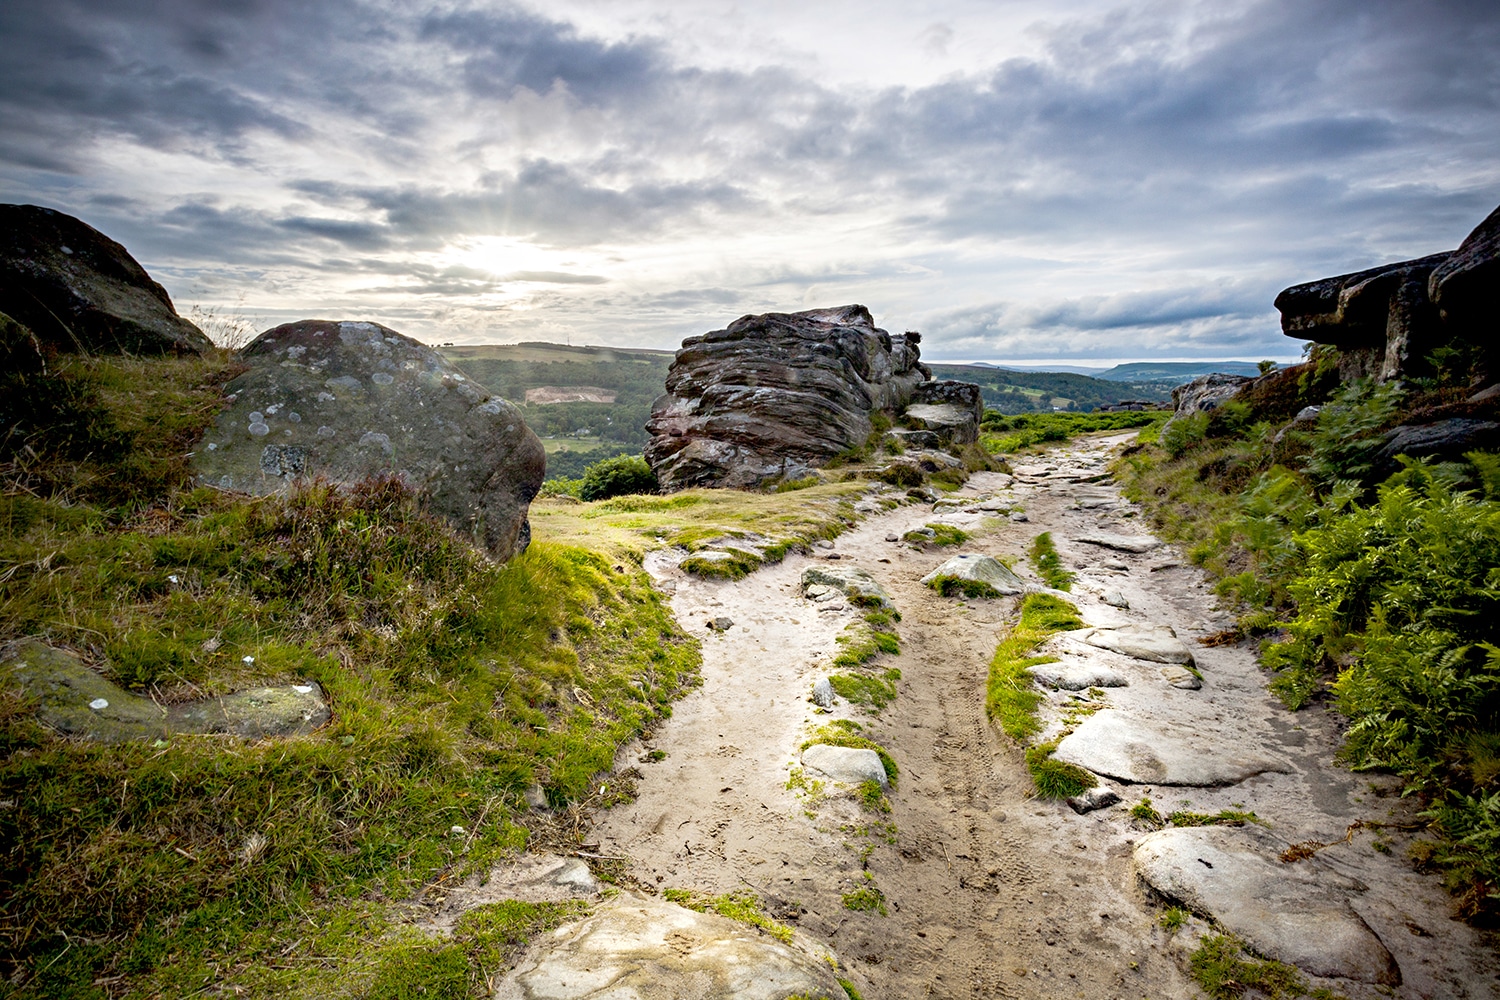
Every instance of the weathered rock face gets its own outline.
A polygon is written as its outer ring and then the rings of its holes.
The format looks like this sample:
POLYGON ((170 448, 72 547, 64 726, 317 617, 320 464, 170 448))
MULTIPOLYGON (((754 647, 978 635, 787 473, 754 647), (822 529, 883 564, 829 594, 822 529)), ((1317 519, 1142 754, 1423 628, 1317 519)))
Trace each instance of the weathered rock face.
POLYGON ((196 326, 178 315, 166 292, 122 246, 76 218, 45 208, 28 205, 0 205, 0 310, 31 329, 41 341, 63 351, 148 354, 198 354, 213 346, 196 326))
POLYGON ((424 493, 430 510, 476 538, 500 560, 525 549, 531 536, 526 512, 545 475, 544 449, 515 406, 478 385, 422 344, 375 323, 304 321, 267 330, 240 353, 251 369, 226 386, 231 405, 221 413, 192 458, 194 470, 202 482, 263 495, 284 489, 300 477, 322 476, 344 484, 381 474, 397 475, 424 493))
POLYGON ((1175 412, 1163 427, 1163 431, 1178 419, 1198 413, 1211 411, 1233 397, 1246 385, 1254 381, 1248 377, 1222 373, 1211 373, 1194 379, 1172 390, 1175 412))
POLYGON ((893 336, 875 327, 871 314, 861 305, 831 309, 745 316, 723 329, 685 340, 667 376, 666 393, 656 401, 647 429, 653 436, 644 453, 666 491, 699 486, 751 487, 777 478, 801 476, 814 464, 865 442, 871 432, 873 411, 898 412, 911 401, 915 387, 931 376, 919 362, 918 335, 893 336))
POLYGON ((1429 374, 1428 358, 1434 350, 1461 339, 1479 350, 1481 368, 1493 371, 1496 352, 1493 342, 1494 314, 1500 297, 1500 209, 1495 210, 1455 250, 1292 286, 1279 293, 1274 305, 1282 314, 1282 330, 1289 336, 1339 347, 1342 356, 1339 374, 1346 379, 1369 376, 1384 380, 1429 374))

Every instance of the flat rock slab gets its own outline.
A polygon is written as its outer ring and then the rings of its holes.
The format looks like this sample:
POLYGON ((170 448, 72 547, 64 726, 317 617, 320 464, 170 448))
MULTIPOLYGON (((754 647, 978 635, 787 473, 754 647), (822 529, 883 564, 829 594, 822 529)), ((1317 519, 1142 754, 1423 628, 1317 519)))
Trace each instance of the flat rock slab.
POLYGON ((1163 830, 1143 837, 1134 848, 1134 864, 1141 878, 1162 895, 1212 919, 1266 957, 1294 965, 1313 975, 1342 977, 1368 983, 1396 985, 1402 981, 1399 967, 1378 937, 1348 904, 1349 897, 1365 887, 1312 859, 1289 865, 1278 860, 1279 846, 1266 835, 1250 828, 1201 827, 1163 830))
POLYGON ((791 996, 839 998, 845 995, 828 961, 799 941, 793 946, 785 945, 754 928, 715 914, 703 914, 657 899, 622 893, 617 899, 600 905, 591 915, 540 937, 499 985, 495 1000, 691 1000, 783 1000, 791 996))
POLYGON ((1198 676, 1184 666, 1173 664, 1162 668, 1160 672, 1164 680, 1173 687, 1186 690, 1199 690, 1202 686, 1202 681, 1198 676))
POLYGON ((585 862, 579 858, 548 854, 528 854, 517 857, 514 861, 471 876, 451 891, 427 923, 431 928, 450 929, 464 913, 481 906, 509 900, 532 902, 559 902, 579 898, 592 898, 598 895, 600 886, 585 862))
POLYGON ((1034 679, 1042 685, 1065 690, 1075 691, 1095 687, 1103 688, 1128 686, 1128 681, 1116 671, 1102 665, 1062 661, 1057 663, 1043 664, 1028 668, 1034 679))
POLYGON ((1077 636, 1090 645, 1120 653, 1133 658, 1163 663, 1190 665, 1194 663, 1193 654, 1170 626, 1149 624, 1096 628, 1077 636))
POLYGON ((1059 743, 1055 758, 1125 783, 1173 786, 1214 787, 1233 785, 1255 775, 1268 772, 1287 773, 1287 763, 1257 752, 1244 734, 1223 734, 1201 727, 1190 727, 1132 717, 1123 711, 1109 709, 1090 716, 1059 743))
POLYGON ((1136 536, 1107 533, 1096 533, 1077 537, 1076 541, 1119 551, 1139 554, 1153 550, 1161 544, 1159 540, 1148 536, 1136 536))
POLYGON ((248 739, 305 735, 327 723, 331 714, 318 685, 312 683, 252 689, 217 698, 166 707, 132 693, 97 674, 70 653, 31 640, 18 647, 0 666, 0 674, 18 684, 28 698, 38 701, 38 719, 62 734, 105 743, 118 743, 139 739, 164 739, 176 734, 224 734, 248 739))
POLYGON ((820 586, 836 588, 855 604, 872 607, 893 608, 894 604, 886 591, 866 571, 853 567, 817 565, 806 568, 801 577, 801 587, 806 595, 815 587, 820 586))
POLYGON ((1003 564, 991 556, 975 554, 954 555, 921 579, 921 584, 940 589, 944 580, 954 580, 961 584, 979 585, 993 590, 996 596, 1020 595, 1025 589, 1025 583, 1003 564))
POLYGON ((832 746, 824 744, 815 744, 806 748, 801 755, 801 762, 806 767, 819 772, 832 780, 852 785, 859 785, 866 781, 875 781, 884 788, 889 787, 889 781, 879 754, 869 749, 832 746))

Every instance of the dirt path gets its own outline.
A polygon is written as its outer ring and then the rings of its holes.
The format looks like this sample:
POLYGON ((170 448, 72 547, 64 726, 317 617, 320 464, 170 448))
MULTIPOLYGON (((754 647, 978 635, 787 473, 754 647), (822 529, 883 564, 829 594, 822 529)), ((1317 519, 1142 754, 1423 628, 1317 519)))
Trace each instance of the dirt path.
MULTIPOLYGON (((977 474, 959 497, 1014 497, 1030 519, 1023 523, 973 510, 908 506, 870 518, 815 556, 795 556, 734 583, 686 577, 658 556, 649 568, 676 590, 672 605, 683 624, 704 642, 704 685, 677 705, 674 716, 649 746, 632 747, 630 760, 643 774, 635 801, 601 816, 595 832, 603 853, 627 855, 642 883, 719 893, 752 888, 777 916, 833 946, 869 999, 923 997, 1192 997, 1201 995, 1182 971, 1181 953, 1191 935, 1168 936, 1133 872, 1131 847, 1142 836, 1127 808, 1145 795, 1167 810, 1254 810, 1284 841, 1337 840, 1355 819, 1385 819, 1403 807, 1381 784, 1328 767, 1338 734, 1329 714, 1287 714, 1270 698, 1249 649, 1199 647, 1192 641, 1228 626, 1198 572, 1167 548, 1127 555, 1075 541, 1087 532, 1146 533, 1102 474, 1121 436, 1083 442, 1018 467, 1016 481, 994 474, 977 474), (1122 711, 1192 712, 1237 740, 1257 741, 1287 767, 1225 788, 1163 788, 1115 783, 1125 802, 1081 817, 1061 803, 1033 799, 1020 750, 989 724, 982 709, 988 664, 1015 604, 1012 600, 956 602, 919 585, 919 578, 956 550, 1020 557, 1040 531, 1051 531, 1066 564, 1080 574, 1072 594, 1089 624, 1168 623, 1193 646, 1205 679, 1202 691, 1165 694, 1143 683, 1109 692, 1122 711), (839 702, 832 716, 818 715, 807 696, 837 648, 833 637, 859 615, 856 608, 815 604, 799 596, 802 569, 835 555, 873 574, 902 612, 899 697, 876 717, 839 702), (809 729, 834 717, 854 719, 890 751, 902 769, 889 817, 862 811, 846 796, 811 800, 786 786, 809 729), (976 533, 960 548, 921 551, 887 539, 938 520, 976 533), (884 894, 889 915, 846 909, 843 895, 872 884, 884 894), (1128 611, 1101 602, 1107 590, 1126 597, 1128 611), (707 627, 717 617, 734 622, 726 632, 707 627)), ((1436 881, 1410 872, 1400 835, 1383 834, 1391 854, 1370 849, 1375 833, 1321 853, 1331 866, 1369 886, 1354 907, 1399 961, 1404 983, 1394 990, 1339 983, 1348 996, 1498 997, 1495 953, 1477 933, 1447 917, 1448 904, 1436 881)))

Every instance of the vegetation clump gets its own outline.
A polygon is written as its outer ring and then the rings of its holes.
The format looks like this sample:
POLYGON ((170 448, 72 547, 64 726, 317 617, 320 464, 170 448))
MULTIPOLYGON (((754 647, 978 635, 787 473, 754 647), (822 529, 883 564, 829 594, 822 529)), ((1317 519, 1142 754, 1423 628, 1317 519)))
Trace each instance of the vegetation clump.
POLYGON ((1060 591, 1069 591, 1075 575, 1065 569, 1049 532, 1042 532, 1036 536, 1028 552, 1028 556, 1037 572, 1048 586, 1060 591))
POLYGON ((895 682, 901 679, 901 671, 897 668, 889 668, 877 675, 858 673, 837 673, 829 676, 830 685, 836 694, 852 704, 864 706, 869 714, 877 714, 888 704, 895 699, 897 694, 895 682))
POLYGON ((1066 442, 1074 435, 1127 429, 1159 427, 1172 414, 1160 410, 1083 413, 1066 412, 1052 413, 1022 413, 1010 416, 987 409, 981 424, 980 445, 989 453, 995 455, 1015 453, 1066 442))
POLYGON ((969 534, 956 526, 939 523, 928 523, 921 529, 913 529, 902 535, 905 542, 916 544, 928 544, 940 547, 958 545, 969 540, 969 534))
POLYGON ((817 728, 808 739, 801 744, 800 749, 804 750, 816 744, 825 744, 834 746, 873 750, 880 758, 889 783, 892 788, 896 786, 899 775, 899 767, 886 749, 867 737, 860 735, 862 728, 859 724, 848 720, 835 720, 825 725, 817 728))
POLYGON ((1129 495, 1145 504, 1165 536, 1187 543, 1192 558, 1218 577, 1217 591, 1242 606, 1241 635, 1269 634, 1262 658, 1275 672, 1271 687, 1291 709, 1326 699, 1350 719, 1339 758, 1356 768, 1390 769, 1404 777, 1407 792, 1425 796, 1434 842, 1429 856, 1457 896, 1461 913, 1474 918, 1500 913, 1500 618, 1494 580, 1500 577, 1500 455, 1472 451, 1455 462, 1382 458, 1387 429, 1419 410, 1450 401, 1461 389, 1442 375, 1395 385, 1364 380, 1337 386, 1337 351, 1319 347, 1308 364, 1273 375, 1280 396, 1232 400, 1179 432, 1177 420, 1159 446, 1145 445, 1119 464, 1129 495), (1315 420, 1282 424, 1293 406, 1322 403, 1315 420))
POLYGON ((790 943, 794 933, 791 927, 778 922, 766 915, 758 895, 747 889, 737 889, 723 895, 713 896, 686 889, 668 888, 663 891, 663 898, 670 902, 698 912, 712 912, 744 924, 758 928, 772 937, 784 943, 790 943))
POLYGON ((1315 1000, 1346 1000, 1339 995, 1325 988, 1312 988, 1301 972, 1294 967, 1280 962, 1258 959, 1247 953, 1243 943, 1228 935, 1211 934, 1207 936, 1189 958, 1191 973, 1201 988, 1215 1000, 1237 1000, 1251 992, 1268 1000, 1280 1000, 1308 996, 1315 1000))
POLYGON ((623 455, 601 461, 589 466, 583 475, 578 494, 579 498, 585 501, 605 500, 620 496, 658 493, 659 485, 655 474, 642 457, 634 455, 623 455))

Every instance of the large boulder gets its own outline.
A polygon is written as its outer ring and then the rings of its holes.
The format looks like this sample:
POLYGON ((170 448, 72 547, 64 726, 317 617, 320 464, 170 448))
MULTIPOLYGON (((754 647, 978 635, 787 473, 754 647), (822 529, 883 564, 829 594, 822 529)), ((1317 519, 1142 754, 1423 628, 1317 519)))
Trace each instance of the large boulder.
POLYGON ((46 208, 29 205, 0 205, 0 310, 31 329, 41 341, 61 351, 146 354, 199 354, 213 347, 211 342, 196 326, 178 315, 167 293, 122 246, 76 218, 46 208))
POLYGON ((721 330, 685 339, 668 373, 665 394, 656 400, 646 429, 653 435, 644 452, 665 491, 697 486, 752 487, 772 480, 803 475, 814 465, 865 442, 872 431, 871 414, 879 410, 898 414, 911 400, 914 388, 931 374, 919 363, 918 335, 893 336, 876 327, 866 307, 854 305, 839 308, 745 316, 721 330))
POLYGON ((950 380, 937 380, 919 383, 913 389, 911 399, 904 412, 906 422, 919 430, 931 432, 944 444, 962 445, 977 441, 983 409, 980 387, 976 384, 950 380))
POLYGON ((299 478, 319 476, 344 484, 379 475, 396 475, 425 494, 429 509, 468 533, 503 561, 529 544, 528 507, 545 477, 544 449, 515 406, 469 379, 428 347, 383 326, 367 322, 302 321, 267 330, 240 353, 249 369, 226 386, 229 402, 192 456, 194 471, 203 483, 262 495, 283 490, 299 478))
POLYGON ((1164 434, 1167 427, 1179 419, 1199 413, 1210 412, 1238 394, 1242 388, 1254 380, 1248 377, 1224 373, 1210 373, 1196 378, 1186 384, 1173 389, 1174 414, 1163 427, 1164 434))
POLYGON ((1474 351, 1478 375, 1494 374, 1497 349, 1493 341, 1493 318, 1500 294, 1500 210, 1496 208, 1453 252, 1445 252, 1300 284, 1284 289, 1275 300, 1286 335, 1339 348, 1341 376, 1346 379, 1371 376, 1383 381, 1431 374, 1429 360, 1436 350, 1461 341, 1474 351))

